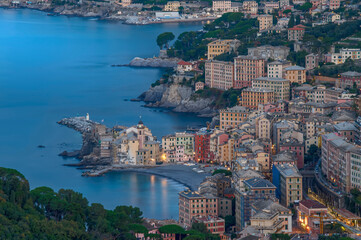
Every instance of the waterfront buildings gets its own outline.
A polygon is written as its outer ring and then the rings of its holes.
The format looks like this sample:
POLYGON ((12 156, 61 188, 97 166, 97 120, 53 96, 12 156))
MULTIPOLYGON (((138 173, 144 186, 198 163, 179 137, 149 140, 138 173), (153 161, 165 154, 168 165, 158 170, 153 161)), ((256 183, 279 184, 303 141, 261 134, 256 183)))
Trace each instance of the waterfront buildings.
POLYGON ((302 199, 303 193, 302 180, 302 176, 295 165, 291 164, 279 164, 273 165, 272 174, 272 183, 277 187, 276 194, 276 198, 280 199, 280 203, 286 207, 288 207, 292 204, 298 203, 302 199))
POLYGON ((181 133, 177 133, 170 135, 169 135, 162 137, 162 146, 166 159, 164 159, 168 162, 174 162, 172 163, 178 162, 189 161, 194 159, 194 146, 195 138, 193 134, 183 132, 181 133))
POLYGON ((285 68, 286 74, 286 80, 287 78, 290 82, 291 83, 295 83, 302 84, 306 82, 306 69, 302 67, 298 66, 293 66, 285 68))
POLYGON ((172 12, 176 12, 180 10, 179 9, 181 5, 179 1, 168 1, 164 7, 164 11, 172 12))
POLYGON ((252 81, 252 87, 257 88, 267 88, 273 91, 274 93, 274 99, 275 101, 282 100, 289 100, 290 94, 290 81, 282 78, 281 78, 260 77, 255 79, 252 81))
POLYGON ((252 86, 252 81, 257 78, 262 77, 265 75, 265 59, 257 57, 251 56, 239 56, 234 59, 234 74, 235 72, 233 88, 238 89, 239 89, 252 86))
POLYGON ((195 135, 195 140, 194 147, 195 145, 194 152, 195 150, 194 160, 195 162, 206 163, 214 159, 214 155, 213 152, 210 151, 210 139, 211 133, 207 131, 198 131, 195 135))
POLYGON ((210 60, 205 63, 205 85, 211 88, 214 88, 222 90, 227 90, 233 87, 234 70, 234 66, 232 62, 227 62, 212 60, 210 60))
POLYGON ((236 128, 239 124, 247 119, 250 113, 250 109, 244 107, 238 106, 221 110, 220 111, 220 130, 224 130, 228 128, 236 128))
POLYGON ((274 92, 271 90, 267 88, 247 88, 242 91, 241 104, 242 106, 253 109, 257 109, 259 104, 264 104, 273 103, 274 101, 274 92))
POLYGON ((186 62, 182 60, 178 62, 177 65, 177 71, 180 73, 188 72, 193 70, 193 64, 189 62, 186 62))
POLYGON ((228 12, 236 12, 238 11, 238 7, 237 6, 233 6, 232 2, 229 0, 213 0, 212 3, 212 10, 215 12, 227 13, 228 12))
POLYGON ((236 52, 240 44, 240 41, 235 39, 233 40, 225 40, 219 39, 212 42, 207 45, 208 51, 207 55, 209 60, 210 60, 219 55, 225 53, 236 52))
POLYGON ((266 14, 262 15, 259 15, 257 18, 259 22, 259 30, 260 32, 270 29, 273 25, 273 16, 271 15, 266 14))

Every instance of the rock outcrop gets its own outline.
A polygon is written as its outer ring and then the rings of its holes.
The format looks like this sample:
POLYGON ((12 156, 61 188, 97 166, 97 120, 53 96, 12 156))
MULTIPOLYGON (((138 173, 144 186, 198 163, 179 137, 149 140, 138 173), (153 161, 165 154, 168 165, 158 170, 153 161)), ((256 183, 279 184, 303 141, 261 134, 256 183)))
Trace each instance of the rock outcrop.
POLYGON ((175 112, 182 112, 195 113, 199 116, 204 117, 209 117, 213 116, 217 114, 217 110, 213 108, 212 104, 214 100, 213 98, 204 98, 196 97, 192 88, 184 85, 176 84, 161 84, 151 88, 139 96, 139 99, 147 103, 145 106, 148 107, 157 107, 166 108, 170 109, 175 112))
POLYGON ((137 67, 144 67, 163 68, 171 68, 176 67, 178 62, 179 62, 179 59, 158 58, 143 58, 135 57, 128 65, 128 66, 137 67))

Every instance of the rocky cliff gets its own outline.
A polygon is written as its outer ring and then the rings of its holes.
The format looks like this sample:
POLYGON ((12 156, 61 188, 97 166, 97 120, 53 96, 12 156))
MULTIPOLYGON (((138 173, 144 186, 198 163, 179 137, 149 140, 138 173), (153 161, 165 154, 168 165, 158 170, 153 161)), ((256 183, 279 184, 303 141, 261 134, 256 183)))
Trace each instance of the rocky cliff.
POLYGON ((195 113, 202 117, 208 117, 213 116, 217 114, 217 110, 213 108, 212 104, 215 99, 211 98, 203 98, 197 97, 192 88, 184 85, 176 84, 160 84, 160 85, 152 87, 148 90, 139 96, 139 99, 146 102, 146 107, 157 107, 166 108, 170 109, 175 112, 184 112, 195 113))

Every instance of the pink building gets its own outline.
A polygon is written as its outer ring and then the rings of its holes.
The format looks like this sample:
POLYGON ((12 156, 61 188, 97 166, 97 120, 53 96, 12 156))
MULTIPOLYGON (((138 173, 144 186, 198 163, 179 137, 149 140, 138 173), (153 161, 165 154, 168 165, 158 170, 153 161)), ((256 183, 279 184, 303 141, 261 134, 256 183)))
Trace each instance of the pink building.
POLYGON ((265 76, 265 59, 253 56, 239 56, 234 59, 234 81, 233 88, 238 89, 240 89, 246 87, 251 87, 252 85, 252 80, 253 80, 257 78, 265 76))
POLYGON ((290 139, 287 140, 294 140, 292 141, 285 141, 280 143, 280 151, 284 151, 287 150, 292 151, 296 154, 297 162, 297 168, 300 169, 304 167, 304 144, 300 143, 296 140, 290 139))
POLYGON ((334 10, 340 8, 340 0, 330 0, 330 7, 329 5, 330 10, 334 10))

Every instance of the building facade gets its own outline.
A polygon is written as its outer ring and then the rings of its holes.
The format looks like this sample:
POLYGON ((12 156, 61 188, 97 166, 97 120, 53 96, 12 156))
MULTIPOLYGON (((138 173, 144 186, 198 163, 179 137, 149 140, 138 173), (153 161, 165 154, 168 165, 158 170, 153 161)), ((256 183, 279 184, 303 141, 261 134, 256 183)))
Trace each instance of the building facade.
POLYGON ((227 90, 233 87, 234 70, 234 64, 231 62, 227 62, 212 60, 208 60, 205 64, 205 85, 211 88, 214 88, 222 90, 227 90))
POLYGON ((239 56, 234 59, 234 75, 235 73, 233 88, 238 89, 239 89, 252 86, 252 81, 257 78, 262 77, 265 75, 265 59, 252 56, 239 56))
POLYGON ((259 104, 264 104, 273 103, 274 101, 274 93, 272 90, 265 88, 247 88, 242 91, 241 96, 242 94, 241 101, 241 105, 245 107, 253 109, 257 109, 259 104))

